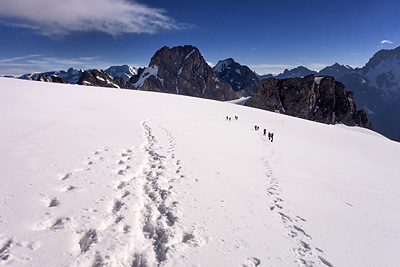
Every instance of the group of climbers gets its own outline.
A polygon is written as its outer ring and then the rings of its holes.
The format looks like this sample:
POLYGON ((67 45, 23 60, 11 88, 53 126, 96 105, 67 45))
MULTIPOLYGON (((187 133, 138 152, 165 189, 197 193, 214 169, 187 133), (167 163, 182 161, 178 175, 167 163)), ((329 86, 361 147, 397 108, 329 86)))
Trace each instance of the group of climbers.
MULTIPOLYGON (((268 132, 268 140, 272 142, 273 142, 274 134, 273 132, 268 132)), ((257 131, 261 128, 257 125, 254 126, 255 130, 256 131, 257 131)), ((263 131, 263 135, 265 136, 267 135, 267 131, 265 128, 263 131)), ((226 115, 226 120, 229 121, 231 121, 231 117, 227 116, 226 115)), ((239 118, 238 116, 234 116, 235 120, 238 120, 239 118)))

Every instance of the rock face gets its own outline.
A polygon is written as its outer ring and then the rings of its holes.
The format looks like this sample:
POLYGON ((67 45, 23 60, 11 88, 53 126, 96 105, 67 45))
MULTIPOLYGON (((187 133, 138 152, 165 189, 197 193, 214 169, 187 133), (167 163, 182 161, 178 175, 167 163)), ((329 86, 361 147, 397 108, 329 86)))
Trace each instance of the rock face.
POLYGON ((106 74, 103 70, 98 70, 94 69, 89 71, 84 71, 81 77, 77 83, 79 85, 97 86, 100 87, 118 88, 129 89, 134 89, 133 85, 128 81, 127 83, 123 78, 118 77, 112 78, 106 74))
POLYGON ((248 106, 281 113, 297 117, 328 124, 342 123, 349 126, 358 126, 372 129, 372 126, 367 117, 365 111, 357 111, 352 92, 347 92, 344 85, 330 76, 318 77, 312 74, 303 78, 291 78, 279 80, 274 78, 265 79, 261 81, 257 91, 244 105, 248 106))
POLYGON ((239 95, 245 97, 253 95, 257 89, 259 81, 259 79, 255 73, 246 66, 240 64, 236 62, 231 58, 219 61, 213 68, 214 72, 216 73, 218 77, 224 80, 231 85, 232 89, 239 95))
MULTIPOLYGON (((400 47, 388 50, 381 50, 376 53, 372 57, 363 68, 356 68, 354 69, 349 66, 341 65, 337 63, 327 67, 318 72, 318 75, 326 75, 335 77, 336 80, 342 82, 346 88, 354 92, 354 100, 358 106, 367 112, 369 119, 374 126, 374 130, 394 140, 400 141, 400 118, 399 114, 400 92, 400 47)), ((303 71, 299 72, 298 68, 287 71, 274 77, 276 78, 301 77, 307 72, 306 68, 302 67, 303 71)), ((309 70, 308 74, 316 73, 309 70)))
POLYGON ((47 82, 60 83, 68 84, 63 78, 53 75, 50 76, 46 74, 44 75, 40 75, 42 76, 38 77, 37 81, 47 82))
POLYGON ((187 45, 170 48, 164 47, 157 51, 151 60, 147 68, 138 70, 138 75, 132 77, 130 80, 139 90, 162 92, 183 95, 205 98, 224 101, 239 98, 230 85, 223 80, 218 78, 213 70, 206 62, 196 47, 187 45))

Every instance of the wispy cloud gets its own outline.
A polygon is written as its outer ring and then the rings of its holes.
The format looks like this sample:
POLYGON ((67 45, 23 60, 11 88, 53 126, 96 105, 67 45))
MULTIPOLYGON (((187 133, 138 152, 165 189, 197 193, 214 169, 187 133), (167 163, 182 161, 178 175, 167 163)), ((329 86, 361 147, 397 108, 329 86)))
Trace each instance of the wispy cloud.
POLYGON ((383 40, 382 39, 381 44, 393 44, 393 42, 389 40, 383 40))
POLYGON ((50 36, 55 35, 65 35, 75 31, 93 31, 104 32, 111 35, 117 35, 127 33, 147 33, 152 34, 162 30, 174 30, 187 28, 191 26, 177 22, 166 14, 166 10, 153 8, 135 1, 123 0, 65 0, 61 1, 47 0, 2 0, 1 3, 0 15, 3 19, 0 23, 6 23, 12 26, 30 28, 44 35, 50 36), (5 17, 8 21, 3 21, 5 17))
POLYGON ((103 69, 107 68, 112 65, 116 65, 109 62, 104 61, 97 57, 87 57, 67 58, 47 57, 43 57, 40 55, 29 55, 29 56, 10 58, 4 59, 0 59, 0 74, 22 74, 34 72, 40 72, 62 70, 66 70, 71 67, 78 69, 90 69, 94 68, 103 69))
POLYGON ((332 64, 316 63, 312 63, 308 64, 305 66, 311 70, 320 70, 332 64))
POLYGON ((30 55, 19 57, 10 58, 4 59, 0 59, 0 63, 10 63, 26 59, 36 57, 43 56, 39 54, 34 54, 36 55, 30 55))

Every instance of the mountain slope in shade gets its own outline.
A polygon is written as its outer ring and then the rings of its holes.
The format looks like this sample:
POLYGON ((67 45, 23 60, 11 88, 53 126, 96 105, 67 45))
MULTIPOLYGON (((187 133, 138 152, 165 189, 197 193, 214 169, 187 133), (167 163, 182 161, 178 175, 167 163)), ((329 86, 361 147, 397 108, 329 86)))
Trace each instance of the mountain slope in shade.
POLYGON ((42 75, 36 80, 38 81, 47 82, 62 83, 66 84, 67 82, 63 79, 57 76, 53 75, 49 76, 45 74, 46 75, 42 75))
POLYGON ((331 66, 328 66, 324 68, 318 72, 318 75, 327 76, 331 76, 335 77, 336 80, 341 81, 342 81, 345 76, 355 71, 354 70, 352 67, 338 64, 339 63, 336 63, 331 66))
POLYGON ((91 86, 102 87, 106 87, 122 89, 135 89, 133 85, 128 81, 125 81, 123 78, 119 77, 115 77, 113 78, 109 76, 102 70, 98 70, 94 69, 89 71, 84 71, 82 75, 77 83, 79 85, 91 86))
POLYGON ((236 93, 232 89, 230 85, 223 80, 218 78, 213 70, 206 62, 197 48, 189 45, 170 48, 168 47, 163 47, 155 53, 150 62, 149 67, 138 70, 138 75, 132 77, 130 81, 140 90, 162 92, 191 96, 225 101, 238 98, 236 93))
POLYGON ((297 78, 279 79, 271 78, 262 80, 257 91, 245 104, 246 106, 253 107, 276 112, 323 123, 331 124, 342 123, 349 126, 358 126, 372 129, 372 125, 368 120, 366 113, 362 110, 358 110, 353 100, 353 92, 347 92, 343 84, 336 81, 332 76, 316 77, 312 74, 303 78, 297 78))
POLYGON ((0 208, 0 264, 8 266, 314 266, 397 266, 400 246, 400 197, 398 193, 400 167, 398 163, 400 144, 367 129, 337 125, 326 125, 271 112, 211 100, 132 90, 109 90, 95 87, 34 82, 0 78, 0 125, 7 125, 0 133, 0 208), (263 128, 275 133, 273 143, 263 134, 263 128), (239 120, 227 121, 225 117, 237 115, 239 120), (262 131, 254 131, 254 125, 259 125, 262 131))
POLYGON ((394 112, 396 110, 396 105, 400 100, 400 47, 388 50, 384 49, 377 52, 366 64, 363 68, 354 68, 336 63, 323 69, 317 73, 301 66, 291 70, 286 70, 281 74, 273 77, 280 79, 292 77, 303 77, 310 74, 324 75, 333 76, 338 81, 343 83, 348 90, 354 92, 354 100, 358 106, 367 112, 369 119, 374 126, 374 130, 394 140, 400 141, 400 125, 398 113, 394 112))
POLYGON ((317 74, 317 72, 308 69, 308 68, 301 66, 300 66, 290 70, 286 69, 285 68, 284 72, 274 77, 274 78, 278 79, 282 79, 300 77, 304 77, 313 74, 317 74))
POLYGON ((214 72, 216 73, 218 77, 224 80, 231 85, 233 90, 242 96, 246 97, 253 95, 257 88, 259 81, 259 79, 256 74, 245 65, 241 65, 233 60, 232 57, 228 59, 219 61, 213 68, 214 72))

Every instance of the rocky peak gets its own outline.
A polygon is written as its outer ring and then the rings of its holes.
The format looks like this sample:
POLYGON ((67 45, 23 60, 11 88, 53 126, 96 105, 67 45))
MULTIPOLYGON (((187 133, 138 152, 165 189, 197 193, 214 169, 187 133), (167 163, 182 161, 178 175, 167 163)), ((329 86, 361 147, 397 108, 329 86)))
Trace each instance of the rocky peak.
POLYGON ((329 76, 317 77, 313 74, 302 78, 291 78, 279 80, 274 78, 265 79, 261 81, 257 91, 244 105, 266 110, 273 111, 293 116, 310 120, 329 124, 342 123, 351 126, 357 125, 363 127, 372 129, 372 126, 367 117, 365 111, 357 111, 352 92, 347 92, 344 85, 333 78, 329 76))
POLYGON ((388 50, 384 49, 381 50, 374 54, 373 56, 368 62, 362 69, 364 73, 366 73, 373 69, 374 69, 384 61, 395 61, 400 62, 400 46, 396 48, 388 50))
POLYGON ((352 67, 338 64, 339 63, 336 63, 331 66, 328 66, 324 68, 318 72, 318 75, 329 76, 331 76, 335 77, 336 80, 340 80, 341 81, 345 75, 346 75, 353 72, 354 70, 352 67))
POLYGON ((220 78, 224 80, 231 85, 232 89, 236 92, 241 96, 249 96, 253 94, 256 90, 259 82, 259 79, 256 74, 247 67, 236 62, 231 58, 219 61, 213 69, 216 74, 220 78))
POLYGON ((381 89, 383 98, 390 102, 390 99, 394 99, 399 97, 400 91, 400 47, 390 50, 381 50, 376 53, 362 69, 362 72, 365 76, 370 86, 381 89))
POLYGON ((222 72, 227 69, 231 69, 233 64, 237 63, 231 58, 227 58, 229 59, 221 60, 213 67, 213 69, 217 74, 221 72, 222 72))
POLYGON ((128 81, 129 82, 124 81, 122 78, 118 77, 112 78, 109 76, 102 70, 93 69, 93 70, 88 71, 84 71, 79 80, 77 83, 79 85, 94 86, 103 87, 116 88, 133 89, 133 88, 132 84, 128 81))
POLYGON ((176 72, 186 63, 189 58, 193 55, 193 58, 198 58, 202 57, 199 51, 196 47, 189 45, 179 46, 171 48, 165 46, 156 52, 151 59, 149 66, 157 66, 160 68, 167 67, 165 66, 171 67, 171 65, 176 72))
POLYGON ((62 78, 55 75, 51 75, 43 74, 44 75, 40 75, 37 79, 37 81, 47 82, 58 83, 62 83, 67 84, 67 81, 66 81, 62 78))
POLYGON ((237 98, 237 96, 229 84, 218 78, 213 70, 206 62, 197 48, 189 45, 170 48, 165 46, 156 52, 152 58, 148 67, 138 71, 138 75, 132 77, 130 81, 140 90, 163 92, 199 97, 225 101, 237 98))

